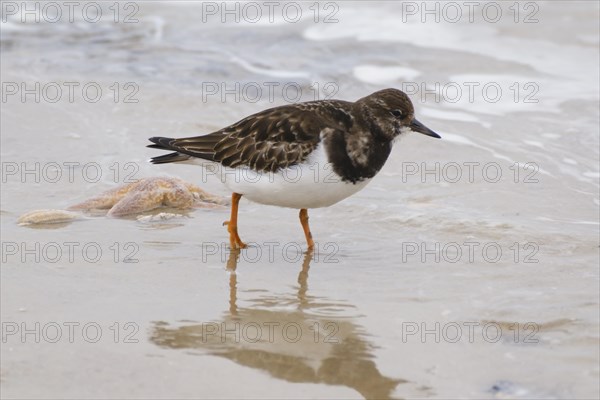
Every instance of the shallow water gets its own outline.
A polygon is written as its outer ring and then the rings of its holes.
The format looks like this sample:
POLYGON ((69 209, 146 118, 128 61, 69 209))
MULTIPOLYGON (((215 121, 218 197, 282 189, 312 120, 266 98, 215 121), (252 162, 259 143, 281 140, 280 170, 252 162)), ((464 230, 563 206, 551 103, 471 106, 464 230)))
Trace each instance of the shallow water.
POLYGON ((271 23, 266 9, 254 24, 252 10, 239 5, 240 23, 223 14, 219 3, 170 3, 138 2, 119 5, 119 22, 132 12, 137 23, 116 23, 108 2, 98 23, 87 22, 76 8, 74 22, 20 22, 21 14, 3 8, 1 59, 3 94, 1 118, 2 346, 1 369, 2 395, 7 398, 217 398, 598 398, 599 141, 598 6, 595 2, 536 2, 499 4, 503 14, 495 24, 493 10, 480 7, 454 24, 452 10, 440 8, 440 23, 420 10, 420 2, 320 3, 316 23, 313 3, 297 3, 303 17, 294 23, 293 9, 279 5, 271 23), (193 165, 149 165, 144 161, 160 152, 144 147, 151 136, 188 136, 210 132, 259 110, 295 100, 298 87, 301 101, 329 97, 353 100, 387 86, 410 91, 419 120, 442 135, 439 141, 417 135, 401 140, 382 171, 362 192, 334 206, 309 212, 317 249, 306 257, 296 211, 241 202, 240 235, 254 245, 236 256, 226 249, 225 210, 194 209, 173 220, 150 222, 92 216, 70 223, 29 228, 16 225, 17 217, 36 208, 65 208, 131 179, 161 175, 178 176, 217 194, 229 195, 216 179, 193 165), (39 103, 33 93, 21 98, 21 82, 34 91, 40 81, 39 103), (62 87, 62 97, 54 102, 56 86, 62 87), (93 102, 97 86, 103 93, 93 102))

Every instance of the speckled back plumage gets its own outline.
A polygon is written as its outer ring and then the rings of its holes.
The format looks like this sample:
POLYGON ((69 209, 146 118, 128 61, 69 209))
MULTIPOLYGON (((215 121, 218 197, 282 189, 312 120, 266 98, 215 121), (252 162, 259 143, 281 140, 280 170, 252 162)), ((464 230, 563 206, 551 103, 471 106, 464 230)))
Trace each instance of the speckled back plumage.
POLYGON ((265 110, 247 117, 229 126, 208 135, 176 139, 157 137, 149 138, 155 144, 147 147, 177 151, 170 154, 153 158, 152 163, 164 163, 182 161, 195 157, 217 162, 231 168, 246 166, 258 172, 275 172, 306 161, 308 157, 319 145, 323 144, 329 160, 333 165, 334 171, 345 181, 355 183, 372 177, 381 169, 390 153, 392 140, 401 134, 401 128, 412 121, 414 112, 412 104, 407 95, 397 89, 385 89, 353 102, 334 100, 325 100, 286 105, 265 110), (399 110, 401 117, 392 117, 389 110, 399 110))

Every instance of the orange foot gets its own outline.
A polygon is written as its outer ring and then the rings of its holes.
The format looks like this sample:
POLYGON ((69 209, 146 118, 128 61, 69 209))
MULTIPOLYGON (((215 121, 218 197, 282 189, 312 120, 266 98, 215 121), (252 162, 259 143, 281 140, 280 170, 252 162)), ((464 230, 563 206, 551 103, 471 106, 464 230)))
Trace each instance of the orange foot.
POLYGON ((304 231, 306 240, 307 241, 308 251, 312 251, 314 248, 314 242, 312 236, 312 234, 310 230, 308 220, 309 220, 308 213, 307 209, 301 209, 299 215, 300 221, 304 231))
POLYGON ((230 224, 230 221, 226 221, 222 224, 227 226, 227 227, 230 237, 230 245, 231 249, 238 249, 247 248, 248 246, 241 239, 238 234, 237 227, 236 225, 230 224))
POLYGON ((231 249, 238 249, 245 248, 248 246, 240 240, 237 230, 237 223, 238 205, 242 195, 234 192, 232 195, 231 216, 230 221, 224 222, 224 225, 227 225, 230 236, 230 243, 231 249))

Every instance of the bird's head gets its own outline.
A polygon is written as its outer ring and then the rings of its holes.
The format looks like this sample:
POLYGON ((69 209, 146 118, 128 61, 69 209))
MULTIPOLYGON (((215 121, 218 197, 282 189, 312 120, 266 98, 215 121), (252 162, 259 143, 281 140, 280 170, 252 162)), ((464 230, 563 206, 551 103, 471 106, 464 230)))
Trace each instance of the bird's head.
POLYGON ((357 101, 356 104, 375 121, 376 126, 380 128, 382 134, 391 139, 395 138, 411 131, 421 133, 436 138, 441 138, 439 135, 418 121, 414 116, 414 108, 410 99, 405 93, 397 89, 390 88, 378 91, 357 101))

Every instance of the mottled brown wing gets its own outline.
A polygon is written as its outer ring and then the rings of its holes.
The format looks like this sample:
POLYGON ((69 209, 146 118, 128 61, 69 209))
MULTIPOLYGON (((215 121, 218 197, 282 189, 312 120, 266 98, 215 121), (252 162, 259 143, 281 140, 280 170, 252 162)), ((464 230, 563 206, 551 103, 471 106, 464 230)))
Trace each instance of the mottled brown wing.
POLYGON ((321 103, 319 108, 310 103, 303 103, 272 108, 250 116, 232 125, 214 133, 203 136, 168 140, 168 148, 184 154, 219 162, 224 165, 230 167, 247 166, 257 171, 275 171, 302 162, 316 147, 321 140, 320 135, 323 130, 340 128, 339 124, 327 110, 328 106, 334 106, 333 101, 326 104, 321 103))

